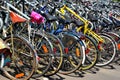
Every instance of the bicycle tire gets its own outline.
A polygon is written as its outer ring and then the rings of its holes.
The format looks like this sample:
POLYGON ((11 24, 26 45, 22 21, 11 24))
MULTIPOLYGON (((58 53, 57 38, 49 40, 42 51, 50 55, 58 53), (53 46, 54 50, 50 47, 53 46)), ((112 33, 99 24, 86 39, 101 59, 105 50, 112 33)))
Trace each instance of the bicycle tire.
POLYGON ((116 42, 114 40, 111 36, 105 33, 100 33, 100 35, 101 37, 104 38, 105 42, 101 44, 102 47, 103 48, 102 51, 101 50, 99 55, 98 62, 96 63, 96 66, 105 66, 113 62, 115 58, 116 55, 116 52, 117 52, 116 42), (113 50, 113 52, 109 53, 106 52, 108 50, 108 52, 110 52, 111 50, 113 50), (110 44, 106 44, 108 40, 110 44), (104 45, 106 45, 105 47, 104 45), (103 49, 105 50, 103 51, 103 49), (107 53, 105 54, 105 52, 107 53), (112 47, 111 47, 112 46, 112 47), (110 47, 111 47, 111 48, 110 47), (102 56, 103 55, 103 56, 102 56), (108 59, 108 60, 107 60, 108 59))
POLYGON ((29 42, 25 39, 19 36, 15 35, 11 38, 11 36, 6 37, 4 40, 6 44, 10 47, 10 53, 12 53, 11 57, 10 55, 10 60, 8 65, 4 65, 4 67, 2 69, 4 73, 9 79, 14 80, 28 80, 33 74, 36 69, 37 60, 36 56, 37 58, 37 55, 34 49, 30 43, 29 45, 29 42), (14 45, 14 50, 12 46, 12 45, 14 45), (13 40, 13 43, 10 41, 13 40), (18 53, 20 54, 15 54, 18 53), (9 70, 10 69, 12 70, 9 70))
POLYGON ((53 46, 51 42, 46 36, 41 33, 32 33, 31 36, 31 40, 32 44, 33 44, 38 56, 40 59, 39 61, 38 59, 38 62, 37 69, 35 73, 32 77, 34 78, 42 76, 48 71, 52 62, 54 58, 52 53, 53 49, 53 46))
POLYGON ((43 75, 45 76, 51 76, 55 74, 60 70, 63 60, 63 46, 61 42, 57 36, 50 33, 47 33, 47 36, 53 45, 54 49, 53 51, 54 57, 53 61, 52 62, 48 71, 46 71, 48 72, 43 75))
POLYGON ((59 71, 59 73, 66 75, 74 72, 82 65, 83 57, 83 50, 78 38, 76 36, 66 33, 63 32, 62 34, 62 38, 60 39, 62 42, 64 46, 64 47, 68 47, 69 49, 68 48, 68 53, 66 53, 66 51, 63 55, 63 63, 59 71), (79 53, 78 51, 79 54, 77 55, 76 51, 77 53, 76 49, 79 49, 79 53), (73 53, 69 53, 70 51, 73 53), (72 40, 72 44, 71 43, 72 40), (72 49, 71 47, 72 46, 72 49), (72 51, 73 49, 73 52, 72 51))
POLYGON ((83 39, 85 43, 86 48, 85 49, 86 58, 85 63, 83 63, 79 70, 86 71, 84 70, 88 70, 94 67, 94 65, 96 65, 98 58, 98 53, 99 55, 98 50, 98 49, 96 44, 94 40, 92 40, 94 39, 89 36, 87 35, 86 34, 84 39, 83 39))

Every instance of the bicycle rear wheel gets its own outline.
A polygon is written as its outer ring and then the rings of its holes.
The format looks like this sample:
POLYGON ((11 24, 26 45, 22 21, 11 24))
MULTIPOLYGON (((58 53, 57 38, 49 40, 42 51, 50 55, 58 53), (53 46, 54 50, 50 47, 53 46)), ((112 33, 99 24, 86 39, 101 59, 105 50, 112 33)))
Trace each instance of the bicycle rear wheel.
POLYGON ((47 74, 46 72, 44 76, 51 76, 57 73, 61 67, 63 60, 63 47, 62 43, 57 36, 53 35, 54 34, 47 33, 47 36, 51 42, 53 46, 53 52, 52 52, 54 56, 54 57, 49 69, 48 68, 47 74))
POLYGON ((80 68, 80 70, 88 70, 92 68, 92 66, 93 68, 96 63, 98 59, 98 49, 96 44, 92 38, 86 35, 85 34, 85 38, 83 40, 85 44, 85 52, 86 56, 85 61, 80 68))
POLYGON ((37 62, 36 57, 37 55, 34 49, 24 38, 17 36, 12 36, 14 37, 8 36, 10 37, 6 37, 4 40, 5 42, 9 47, 10 48, 9 53, 10 53, 12 54, 6 57, 9 59, 6 63, 3 68, 3 72, 4 72, 6 76, 12 80, 28 80, 33 74, 36 68, 36 60, 37 62))
POLYGON ((35 32, 37 33, 32 33, 31 36, 31 41, 34 46, 34 47, 37 52, 38 58, 37 57, 38 60, 37 69, 35 73, 32 77, 34 78, 42 76, 47 72, 50 67, 51 64, 54 58, 54 55, 52 54, 53 48, 53 46, 49 39, 44 35, 46 34, 39 33, 35 32))
POLYGON ((64 46, 64 47, 63 62, 61 67, 59 71, 59 73, 67 75, 66 74, 74 73, 72 72, 74 72, 82 65, 83 57, 84 53, 83 55, 83 50, 82 46, 79 41, 79 39, 75 36, 71 34, 66 33, 62 33, 61 37, 60 38, 64 46))
POLYGON ((110 35, 103 33, 102 33, 99 35, 103 38, 105 42, 100 45, 101 48, 99 56, 98 61, 96 65, 99 66, 105 66, 111 63, 115 58, 117 50, 116 42, 114 40, 110 35))

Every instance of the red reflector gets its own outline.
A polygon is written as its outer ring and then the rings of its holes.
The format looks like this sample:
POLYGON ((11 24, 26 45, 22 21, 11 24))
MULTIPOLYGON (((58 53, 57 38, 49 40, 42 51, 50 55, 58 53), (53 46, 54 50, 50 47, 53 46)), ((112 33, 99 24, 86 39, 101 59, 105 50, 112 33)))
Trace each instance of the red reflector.
POLYGON ((68 53, 68 48, 66 48, 64 49, 65 53, 68 53))

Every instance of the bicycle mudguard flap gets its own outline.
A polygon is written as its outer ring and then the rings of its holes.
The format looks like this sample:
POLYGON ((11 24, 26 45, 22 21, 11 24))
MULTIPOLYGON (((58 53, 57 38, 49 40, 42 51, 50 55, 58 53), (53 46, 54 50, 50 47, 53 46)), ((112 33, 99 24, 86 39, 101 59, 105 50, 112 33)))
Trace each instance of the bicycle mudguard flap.
POLYGON ((5 56, 6 58, 8 54, 9 55, 11 56, 11 53, 9 48, 0 37, 0 54, 5 54, 5 56))
POLYGON ((31 21, 35 23, 39 24, 44 22, 44 17, 38 13, 34 11, 32 11, 30 17, 31 17, 31 21))

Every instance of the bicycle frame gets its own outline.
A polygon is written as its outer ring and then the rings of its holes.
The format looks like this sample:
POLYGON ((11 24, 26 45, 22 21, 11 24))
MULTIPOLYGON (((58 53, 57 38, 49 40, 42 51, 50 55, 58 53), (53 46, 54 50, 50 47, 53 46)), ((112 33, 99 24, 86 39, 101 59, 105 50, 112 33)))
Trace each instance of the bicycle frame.
POLYGON ((104 41, 100 36, 90 29, 88 28, 89 22, 88 20, 82 18, 82 17, 75 13, 75 12, 65 5, 61 8, 60 7, 60 12, 64 15, 65 14, 65 10, 67 10, 80 20, 83 22, 84 22, 85 25, 83 26, 79 26, 81 27, 77 28, 77 32, 79 32, 84 26, 84 32, 82 33, 87 34, 93 36, 94 38, 100 42, 104 42, 104 41))
MULTIPOLYGON (((11 12, 10 8, 11 9, 14 10, 14 11, 22 16, 26 19, 28 26, 28 30, 29 40, 30 42, 30 39, 31 27, 29 24, 29 22, 31 18, 29 17, 25 14, 19 10, 9 3, 6 2, 6 8, 2 6, 0 7, 8 11, 9 12, 11 12)), ((7 25, 9 18, 8 20, 9 16, 9 13, 6 15, 5 22, 7 25)), ((13 26, 11 25, 10 25, 11 27, 13 26)))
POLYGON ((30 2, 27 0, 18 0, 16 3, 16 5, 20 5, 21 6, 21 10, 24 14, 25 12, 25 4, 26 6, 25 2, 26 3, 34 7, 37 3, 38 5, 38 2, 36 0, 32 2, 30 2))
POLYGON ((30 20, 30 17, 29 17, 25 14, 20 11, 12 5, 8 3, 6 3, 7 5, 7 9, 10 10, 10 8, 17 12, 19 14, 26 18, 28 20, 30 20))
MULTIPOLYGON (((0 6, 3 9, 5 10, 8 11, 8 14, 6 15, 6 17, 5 17, 5 22, 7 24, 9 16, 11 17, 11 20, 12 20, 12 24, 9 25, 9 27, 6 29, 6 32, 10 29, 10 36, 11 36, 12 48, 13 51, 12 54, 13 56, 12 57, 14 57, 14 54, 15 52, 14 52, 14 44, 13 43, 14 41, 13 41, 13 24, 17 22, 25 22, 25 21, 29 21, 31 19, 23 13, 16 8, 10 4, 6 2, 7 7, 4 7, 4 6, 0 6), (18 15, 10 10, 10 9, 13 9, 15 11, 20 14, 20 15, 18 15), (20 15, 22 15, 21 17, 20 15), (21 19, 20 21, 19 19, 21 19), (22 17, 22 16, 24 16, 22 17), (24 17, 24 18, 23 18, 24 17)), ((5 35, 6 33, 4 34, 5 35)), ((3 36, 6 37, 6 36, 3 36)), ((29 31, 30 32, 30 30, 29 31)))

